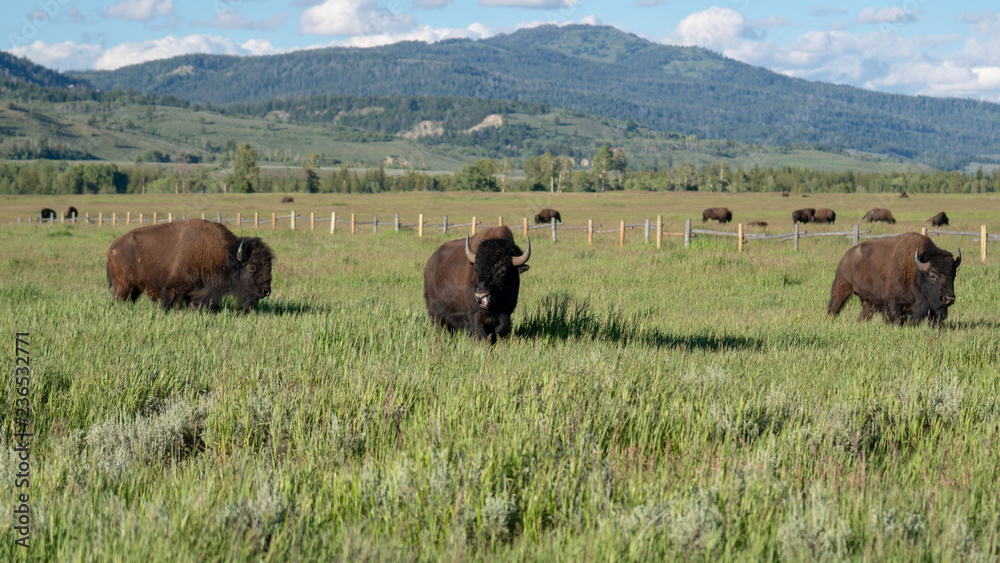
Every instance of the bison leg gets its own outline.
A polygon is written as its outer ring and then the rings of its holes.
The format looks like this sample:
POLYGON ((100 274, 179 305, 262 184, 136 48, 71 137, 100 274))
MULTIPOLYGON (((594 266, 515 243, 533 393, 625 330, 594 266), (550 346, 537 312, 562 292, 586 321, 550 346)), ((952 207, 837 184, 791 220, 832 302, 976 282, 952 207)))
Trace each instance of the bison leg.
POLYGON ((831 297, 827 309, 828 314, 835 316, 838 315, 844 305, 854 292, 852 284, 839 280, 835 280, 831 290, 831 297))
POLYGON ((862 303, 862 309, 860 314, 858 318, 858 322, 862 322, 870 320, 875 308, 870 302, 864 301, 862 303))

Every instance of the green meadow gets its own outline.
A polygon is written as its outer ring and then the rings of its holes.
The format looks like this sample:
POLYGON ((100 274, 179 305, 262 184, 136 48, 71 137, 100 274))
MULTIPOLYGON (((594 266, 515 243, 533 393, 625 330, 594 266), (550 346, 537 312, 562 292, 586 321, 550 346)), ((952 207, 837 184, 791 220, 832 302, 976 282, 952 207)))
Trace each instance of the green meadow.
POLYGON ((597 235, 591 247, 584 231, 532 231, 532 252, 510 338, 493 345, 431 327, 422 302, 423 266, 437 245, 466 233, 362 228, 353 237, 343 222, 331 236, 328 223, 240 229, 237 234, 262 236, 276 254, 271 295, 247 315, 228 302, 219 314, 161 310, 144 296, 132 305, 113 302, 105 277, 105 251, 127 226, 25 223, 44 206, 105 215, 212 216, 329 213, 413 224, 421 212, 428 223, 480 221, 518 225, 546 205, 561 210, 566 226, 635 224, 662 214, 666 232, 682 231, 685 218, 702 227, 735 232, 736 225, 700 224, 703 207, 730 206, 736 222, 767 221, 769 234, 792 231, 790 212, 799 207, 830 207, 838 213, 837 225, 804 225, 803 231, 847 231, 871 207, 890 207, 899 223, 861 227, 876 233, 918 230, 938 211, 947 211, 955 230, 999 229, 997 196, 889 195, 626 193, 295 195, 295 204, 280 204, 280 194, 32 197, 0 197, 0 320, 5 383, 0 386, 0 559, 7 560, 792 560, 996 560, 1000 555, 1000 275, 1000 247, 994 243, 984 264, 971 237, 937 236, 938 245, 965 255, 955 282, 957 300, 943 329, 855 322, 861 305, 853 299, 836 319, 824 315, 834 269, 851 242, 840 235, 802 240, 797 254, 789 241, 750 241, 739 254, 733 237, 665 238, 661 248, 644 243, 642 230, 597 235), (30 485, 17 488, 14 364, 16 332, 30 333, 30 485), (30 495, 30 548, 17 547, 13 519, 17 493, 30 495))

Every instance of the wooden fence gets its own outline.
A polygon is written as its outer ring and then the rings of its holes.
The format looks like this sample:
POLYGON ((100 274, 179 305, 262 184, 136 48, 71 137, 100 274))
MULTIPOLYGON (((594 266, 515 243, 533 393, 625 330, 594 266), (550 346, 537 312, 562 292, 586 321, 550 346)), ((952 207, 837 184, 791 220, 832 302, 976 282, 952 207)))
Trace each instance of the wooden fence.
MULTIPOLYGON (((684 232, 665 232, 661 214, 654 223, 647 219, 641 223, 628 223, 621 221, 613 228, 605 229, 588 218, 587 226, 567 226, 554 220, 550 223, 529 225, 527 218, 523 218, 520 226, 525 236, 532 230, 546 229, 551 231, 552 242, 557 242, 559 231, 587 231, 588 245, 592 245, 595 234, 619 233, 619 246, 624 246, 626 231, 643 228, 644 242, 649 245, 652 232, 657 248, 661 248, 663 237, 683 237, 686 248, 695 236, 720 236, 737 238, 737 250, 742 253, 745 242, 767 240, 792 241, 795 251, 799 251, 799 240, 807 238, 844 235, 857 245, 861 240, 896 236, 902 233, 875 234, 861 230, 857 223, 848 231, 810 233, 802 230, 796 223, 792 232, 778 234, 746 233, 742 223, 738 224, 736 232, 692 228, 692 220, 685 220, 684 232)), ((439 230, 445 235, 452 229, 468 229, 469 234, 475 234, 478 228, 486 225, 476 217, 466 223, 451 223, 445 214, 441 223, 425 223, 424 214, 419 214, 417 224, 402 224, 398 213, 393 214, 393 221, 380 221, 378 215, 372 215, 372 221, 360 221, 355 213, 343 214, 332 212, 329 217, 318 217, 311 211, 307 217, 293 211, 286 215, 271 213, 269 217, 254 213, 252 218, 237 212, 236 217, 224 218, 220 212, 213 217, 202 213, 200 218, 221 223, 232 222, 241 228, 247 227, 276 229, 279 221, 287 220, 289 229, 294 230, 308 220, 309 231, 315 231, 318 224, 329 222, 329 233, 335 235, 339 223, 353 235, 370 225, 376 235, 380 226, 393 228, 394 232, 413 229, 421 238, 426 230, 439 230)), ((171 212, 164 216, 154 212, 151 217, 127 212, 123 218, 114 213, 107 217, 101 212, 94 218, 88 213, 78 217, 34 220, 29 216, 27 223, 82 223, 100 226, 107 224, 115 226, 122 222, 125 226, 165 223, 175 221, 171 212)), ((921 228, 921 234, 928 236, 947 235, 972 237, 974 242, 980 242, 981 260, 986 261, 988 241, 1000 242, 1000 233, 987 233, 987 225, 982 225, 979 231, 957 231, 921 228)), ((505 225, 502 215, 496 224, 505 225)), ((186 214, 178 219, 187 219, 186 214)), ((16 222, 22 223, 20 216, 16 222)))

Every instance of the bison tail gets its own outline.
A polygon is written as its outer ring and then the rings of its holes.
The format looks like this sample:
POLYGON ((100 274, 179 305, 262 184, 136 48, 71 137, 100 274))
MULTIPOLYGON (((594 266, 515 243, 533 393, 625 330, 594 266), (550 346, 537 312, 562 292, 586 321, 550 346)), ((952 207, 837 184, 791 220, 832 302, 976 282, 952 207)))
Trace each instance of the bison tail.
POLYGON ((832 316, 838 315, 846 302, 850 298, 854 291, 852 285, 846 282, 841 282, 835 279, 831 292, 831 296, 827 308, 827 313, 832 316))

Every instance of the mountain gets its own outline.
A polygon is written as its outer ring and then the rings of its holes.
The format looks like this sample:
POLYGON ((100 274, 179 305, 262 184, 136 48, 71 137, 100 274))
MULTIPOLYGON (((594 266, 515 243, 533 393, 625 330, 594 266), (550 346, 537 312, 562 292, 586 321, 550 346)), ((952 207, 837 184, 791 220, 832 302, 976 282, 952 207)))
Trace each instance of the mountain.
POLYGON ((4 51, 0 51, 0 91, 27 86, 33 86, 45 88, 75 88, 88 86, 84 80, 72 78, 64 74, 34 63, 26 58, 16 56, 4 51))
POLYGON ((637 123, 658 130, 747 143, 822 145, 898 156, 944 167, 981 155, 995 153, 995 140, 1000 132, 1000 105, 969 100, 903 96, 793 78, 729 59, 701 48, 660 45, 607 26, 543 26, 483 40, 450 40, 437 43, 407 42, 372 48, 325 48, 268 56, 242 57, 214 55, 188 55, 121 68, 71 74, 103 90, 117 88, 177 96, 194 103, 222 104, 322 94, 428 96, 455 96, 540 103, 637 123))

